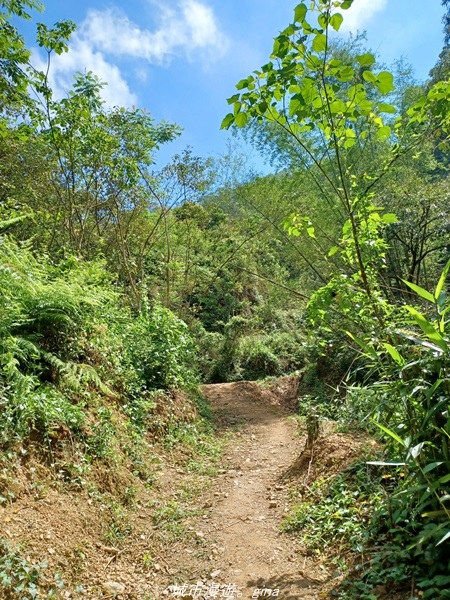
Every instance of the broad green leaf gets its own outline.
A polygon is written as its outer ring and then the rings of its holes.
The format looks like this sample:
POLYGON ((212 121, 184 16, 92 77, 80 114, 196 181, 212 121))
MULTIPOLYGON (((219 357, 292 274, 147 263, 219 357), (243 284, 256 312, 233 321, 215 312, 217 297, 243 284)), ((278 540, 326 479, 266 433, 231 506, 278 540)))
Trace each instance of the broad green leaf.
POLYGON ((385 141, 390 137, 391 133, 391 128, 388 126, 382 126, 377 132, 377 138, 381 141, 385 141))
POLYGON ((380 112, 394 114, 398 111, 397 110, 393 105, 384 103, 380 103, 378 106, 378 111, 380 112))
POLYGON ((343 22, 343 16, 339 13, 337 13, 332 16, 330 20, 330 24, 335 31, 339 31, 340 28, 343 22))
POLYGON ((342 60, 337 59, 333 59, 329 61, 328 66, 333 69, 335 69, 343 65, 343 64, 342 60))
POLYGON ((397 216, 393 213, 386 213, 382 215, 382 221, 387 224, 397 223, 398 221, 397 216))
POLYGON ((418 311, 414 308, 410 306, 406 306, 406 309, 409 311, 416 322, 422 330, 428 339, 432 340, 439 348, 445 352, 449 350, 448 346, 446 342, 440 334, 430 322, 418 311))
POLYGON ((435 462, 427 464, 424 468, 423 471, 423 473, 427 473, 434 469, 443 464, 443 461, 438 461, 440 462, 435 462))
POLYGON ((363 77, 367 82, 374 83, 378 80, 377 79, 375 75, 372 71, 368 70, 365 70, 362 75, 363 77))
POLYGON ((450 267, 450 260, 449 260, 446 265, 441 275, 436 288, 434 295, 436 302, 439 298, 443 289, 445 282, 447 278, 450 267))
POLYGON ((241 94, 236 94, 231 97, 227 99, 227 103, 230 105, 235 103, 239 101, 240 95, 241 94))
POLYGON ((322 61, 316 56, 308 53, 306 61, 306 66, 311 69, 315 70, 316 69, 320 69, 322 66, 322 61))
POLYGON ((302 101, 298 95, 292 98, 289 104, 289 113, 291 117, 304 109, 305 105, 302 101))
POLYGON ((374 421, 376 426, 378 427, 385 433, 400 444, 400 445, 405 446, 405 442, 394 432, 386 427, 375 421, 374 421))
POLYGON ((356 59, 361 66, 370 66, 375 63, 375 59, 374 55, 370 53, 366 53, 366 54, 356 56, 356 59))
POLYGON ((305 4, 301 3, 301 4, 297 5, 294 11, 294 22, 298 23, 302 23, 307 13, 307 8, 305 4))
POLYGON ((446 483, 450 481, 450 474, 448 474, 438 479, 439 483, 446 483))
POLYGON ((388 343, 384 343, 381 345, 383 345, 395 362, 402 366, 405 364, 405 360, 397 350, 397 349, 390 344, 388 343))
POLYGON ((221 124, 220 129, 228 129, 235 119, 234 115, 231 113, 230 113, 226 115, 221 124))
POLYGON ((236 89, 240 90, 248 87, 248 80, 246 79, 241 79, 236 85, 236 89))
POLYGON ((345 113, 347 108, 345 103, 340 100, 336 100, 331 103, 330 108, 332 114, 334 114, 345 113))
POLYGON ((343 147, 346 149, 352 148, 356 143, 356 139, 354 138, 346 138, 345 143, 344 141, 343 147))
POLYGON ((339 69, 335 74, 336 78, 341 82, 347 82, 353 79, 355 74, 354 70, 351 66, 347 65, 339 69))
POLYGON ((382 71, 377 76, 375 84, 379 91, 383 94, 387 94, 390 92, 395 90, 393 83, 393 75, 386 71, 382 71))
POLYGON ((325 35, 323 34, 317 34, 314 38, 312 44, 312 48, 315 52, 319 53, 324 51, 326 49, 327 43, 327 39, 325 35))
POLYGON ((240 128, 244 127, 247 124, 248 120, 248 114, 244 112, 239 112, 235 117, 235 121, 236 125, 240 128))
POLYGON ((260 113, 263 114, 267 111, 268 107, 268 105, 267 103, 263 101, 264 102, 259 103, 257 108, 260 113))
POLYGON ((318 17, 318 22, 321 28, 324 30, 326 29, 329 21, 329 16, 328 14, 321 13, 318 17))
POLYGON ((272 53, 274 57, 277 56, 280 48, 280 42, 279 38, 275 38, 274 41, 272 53))
POLYGON ((354 0, 344 0, 340 6, 341 9, 346 10, 350 8, 351 8, 352 5, 354 0))
POLYGON ((307 226, 306 230, 308 234, 310 237, 315 239, 316 238, 315 233, 315 228, 312 226, 308 227, 307 226))
POLYGON ((402 279, 403 283, 418 294, 421 297, 433 303, 434 305, 435 301, 435 297, 429 292, 423 288, 411 282, 402 279))
POLYGON ((336 253, 340 251, 340 247, 339 246, 335 246, 331 248, 328 254, 329 257, 331 257, 335 255, 336 253))
POLYGON ((366 353, 366 354, 370 356, 376 360, 379 361, 379 357, 376 351, 363 340, 357 336, 354 335, 348 331, 346 331, 347 335, 352 339, 359 345, 361 346, 366 353))

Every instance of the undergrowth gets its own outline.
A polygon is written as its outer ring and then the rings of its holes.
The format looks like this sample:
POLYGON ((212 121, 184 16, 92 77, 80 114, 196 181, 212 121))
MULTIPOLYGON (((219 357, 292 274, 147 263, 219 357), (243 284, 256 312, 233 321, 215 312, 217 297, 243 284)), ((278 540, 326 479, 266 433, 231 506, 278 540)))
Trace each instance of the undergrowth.
POLYGON ((32 563, 29 558, 24 558, 20 548, 12 548, 5 539, 0 538, 0 585, 2 589, 2 597, 6 600, 16 600, 18 597, 21 600, 34 600, 38 598, 50 600, 56 599, 59 595, 59 591, 64 587, 64 583, 60 574, 56 572, 53 576, 53 581, 49 582, 48 574, 46 573, 47 563, 32 563))
POLYGON ((380 481, 375 480, 367 466, 364 462, 357 462, 331 481, 320 479, 314 482, 308 490, 301 503, 293 507, 290 514, 286 517, 282 527, 283 531, 291 533, 299 532, 306 547, 318 555, 330 549, 332 553, 340 556, 345 552, 350 551, 362 553, 370 535, 368 526, 371 520, 373 512, 379 507, 384 495, 380 481))

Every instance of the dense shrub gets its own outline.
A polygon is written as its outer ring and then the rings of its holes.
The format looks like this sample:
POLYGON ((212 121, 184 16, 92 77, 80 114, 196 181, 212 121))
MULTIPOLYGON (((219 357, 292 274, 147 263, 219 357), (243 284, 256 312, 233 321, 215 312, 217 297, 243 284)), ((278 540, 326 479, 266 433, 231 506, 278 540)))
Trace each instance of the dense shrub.
POLYGON ((159 304, 155 304, 152 309, 131 321, 124 330, 124 344, 127 355, 136 372, 143 387, 147 389, 159 389, 192 387, 196 385, 197 379, 194 367, 196 359, 196 349, 192 338, 185 323, 177 317, 169 310, 159 304))
POLYGON ((1 443, 28 436, 33 429, 47 436, 60 425, 78 432, 84 423, 83 408, 95 395, 120 396, 128 405, 130 401, 141 402, 155 389, 183 388, 196 386, 195 347, 186 325, 171 312, 158 304, 136 315, 127 307, 102 263, 80 261, 73 256, 56 265, 46 256, 36 257, 29 246, 4 237, 0 246, 0 402, 0 428, 2 432, 1 443))

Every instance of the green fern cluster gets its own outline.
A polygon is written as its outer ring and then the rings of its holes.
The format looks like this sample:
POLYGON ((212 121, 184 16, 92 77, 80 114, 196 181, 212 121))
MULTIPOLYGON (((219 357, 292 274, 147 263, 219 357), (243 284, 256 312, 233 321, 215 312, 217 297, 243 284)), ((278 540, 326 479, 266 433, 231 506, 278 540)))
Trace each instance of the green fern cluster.
POLYGON ((80 273, 66 265, 55 267, 47 257, 36 258, 28 244, 20 244, 7 237, 2 237, 0 248, 0 386, 1 442, 5 443, 15 436, 23 437, 33 429, 48 431, 53 427, 64 425, 72 429, 81 427, 83 420, 82 404, 74 402, 75 396, 91 385, 105 393, 112 394, 111 390, 101 381, 94 367, 81 361, 79 339, 84 320, 94 313, 104 297, 106 292, 93 283, 81 281, 80 273))
POLYGON ((28 242, 20 244, 5 235, 0 242, 0 445, 10 444, 13 439, 24 439, 34 430, 48 438, 54 430, 62 426, 75 433, 82 432, 85 419, 85 406, 97 396, 120 397, 128 414, 134 414, 132 403, 141 404, 156 389, 192 387, 197 382, 192 366, 195 362, 195 348, 185 324, 168 310, 156 304, 136 315, 125 303, 102 263, 81 261, 72 256, 56 265, 46 256, 37 257, 28 242))

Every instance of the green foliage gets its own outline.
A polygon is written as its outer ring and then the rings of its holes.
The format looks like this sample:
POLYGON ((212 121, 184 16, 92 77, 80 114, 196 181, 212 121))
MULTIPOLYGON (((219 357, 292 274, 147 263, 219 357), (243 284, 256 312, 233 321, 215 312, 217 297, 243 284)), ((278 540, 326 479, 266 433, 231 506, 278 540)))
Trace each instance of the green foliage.
POLYGON ((255 308, 251 318, 236 316, 227 321, 223 335, 197 330, 198 344, 201 349, 200 358, 201 362, 200 367, 208 381, 228 381, 262 379, 273 376, 286 375, 303 368, 308 360, 307 353, 306 334, 301 312, 278 310, 267 303, 255 308))
POLYGON ((267 344, 265 339, 259 339, 255 336, 242 338, 239 349, 239 363, 235 370, 240 378, 252 380, 257 379, 261 379, 267 376, 276 376, 281 374, 281 365, 278 357, 267 344))
MULTIPOLYGON (((3 238, 0 250, 0 279, 2 290, 0 298, 0 404, 1 442, 4 446, 38 431, 50 445, 55 432, 61 427, 84 438, 85 405, 100 393, 113 398, 115 388, 124 399, 129 416, 138 429, 148 425, 155 403, 150 391, 158 389, 195 387, 197 381, 195 371, 195 347, 184 323, 163 307, 156 305, 145 314, 134 316, 121 303, 120 295, 111 287, 111 280, 101 264, 85 263, 74 258, 67 259, 55 267, 47 257, 36 258, 28 245, 21 245, 8 238, 3 238)), ((99 408, 99 423, 85 441, 89 453, 99 458, 109 453, 109 441, 114 433, 107 410, 99 408)))
MULTIPOLYGON (((424 225, 417 234, 417 222, 397 225, 397 215, 384 209, 385 192, 381 182, 396 163, 405 166, 408 157, 421 146, 424 153, 435 144, 440 152, 446 152, 450 120, 450 85, 439 81, 397 114, 397 107, 389 102, 395 89, 391 72, 377 69, 374 55, 366 52, 350 56, 333 54, 329 32, 341 28, 344 12, 353 2, 323 0, 296 6, 293 21, 275 40, 270 61, 237 84, 237 93, 227 100, 232 109, 222 122, 222 128, 255 126, 259 123, 276 128, 293 141, 300 162, 322 197, 335 212, 343 231, 334 243, 300 207, 283 220, 285 229, 293 237, 304 235, 335 268, 311 298, 306 312, 314 326, 321 326, 320 337, 333 342, 334 331, 347 331, 353 344, 362 347, 362 357, 354 366, 354 384, 346 399, 347 411, 359 420, 374 416, 379 428, 390 437, 394 458, 403 462, 407 475, 399 493, 390 532, 399 544, 411 544, 412 552, 397 553, 399 582, 415 574, 418 549, 433 557, 433 581, 424 582, 424 572, 420 570, 420 585, 430 598, 445 582, 443 556, 448 551, 450 482, 448 392, 448 307, 444 291, 448 268, 444 272, 433 294, 419 285, 419 276, 429 262, 429 254, 447 257, 447 220, 442 210, 420 201, 424 225), (394 237, 402 244, 399 254, 409 262, 404 297, 416 295, 433 306, 428 313, 410 303, 401 311, 395 300, 399 295, 389 288, 393 277, 400 281, 398 269, 392 269, 386 281, 386 259, 392 257, 386 240, 394 237), (407 227, 414 231, 414 236, 401 230, 407 227), (368 155, 375 159, 365 162, 368 155)), ((321 547, 334 531, 333 514, 346 517, 342 530, 351 529, 355 514, 350 508, 351 494, 340 488, 338 511, 320 504, 317 531, 326 533, 318 542, 321 547)), ((300 506, 293 526, 304 527, 312 515, 307 504, 300 506)), ((262 345, 254 352, 262 364, 270 355, 262 345)), ((251 358, 252 345, 245 348, 251 358)), ((393 571, 387 579, 394 581, 393 571)))
POLYGON ((370 538, 371 532, 369 526, 374 511, 382 504, 383 492, 381 485, 370 477, 368 468, 364 462, 358 462, 330 481, 317 481, 310 488, 305 499, 298 505, 293 508, 291 514, 287 516, 282 527, 284 532, 300 532, 305 545, 319 554, 325 549, 332 547, 334 553, 338 554, 350 550, 360 553, 364 552, 365 545, 370 538))
POLYGON ((273 376, 287 375, 303 368, 307 362, 305 338, 301 333, 291 329, 291 331, 275 331, 271 333, 252 335, 241 338, 235 362, 234 372, 231 378, 253 380, 273 376))
POLYGON ((49 583, 47 573, 45 577, 42 571, 47 567, 47 563, 35 564, 31 564, 28 559, 23 558, 19 549, 12 549, 4 539, 0 537, 0 583, 6 600, 33 600, 36 598, 45 598, 49 600, 57 598, 59 590, 65 586, 59 574, 55 574, 53 583, 49 583))
POLYGON ((180 506, 176 501, 170 500, 169 502, 159 507, 153 514, 153 523, 158 526, 169 528, 176 522, 184 520, 187 517, 195 514, 195 511, 188 511, 180 506))
POLYGON ((389 341, 375 341, 366 337, 358 340, 365 354, 367 378, 364 386, 353 386, 348 400, 350 413, 354 412, 354 418, 367 421, 371 417, 385 437, 390 453, 391 460, 402 463, 405 478, 385 507, 381 507, 375 529, 381 546, 374 554, 371 571, 365 575, 367 581, 374 584, 389 580, 400 582, 414 578, 417 588, 428 597, 441 597, 449 582, 445 578, 450 533, 449 486, 450 457, 449 452, 450 427, 448 395, 449 339, 447 315, 448 307, 445 285, 450 267, 450 262, 443 272, 434 291, 430 292, 410 282, 404 282, 417 296, 417 300, 424 303, 425 311, 410 305, 405 306, 401 323, 391 327, 389 341), (424 569, 424 556, 428 565, 424 569))
POLYGON ((184 388, 195 387, 197 380, 193 365, 195 364, 196 350, 186 324, 167 309, 160 305, 155 305, 147 316, 143 315, 133 320, 125 331, 124 340, 124 347, 130 358, 132 364, 144 388, 151 389, 184 388))
MULTIPOLYGON (((450 86, 443 80, 425 90, 404 73, 396 90, 392 73, 379 66, 360 35, 346 43, 335 40, 352 0, 318 0, 296 6, 292 22, 275 40, 269 62, 238 83, 222 126, 257 132, 292 169, 264 178, 239 170, 243 158, 232 154, 219 161, 202 160, 186 150, 159 173, 152 172, 155 151, 180 133, 178 126, 155 122, 145 110, 104 107, 101 82, 92 74, 78 74, 70 93, 60 101, 53 98, 46 74, 29 71, 30 54, 14 23, 40 4, 34 0, 7 0, 0 11, 0 176, 1 232, 15 236, 0 239, 0 442, 4 447, 29 438, 44 442, 49 450, 67 437, 84 450, 82 467, 68 460, 64 472, 78 474, 93 460, 115 461, 114 445, 123 442, 133 470, 148 481, 143 436, 149 430, 165 435, 165 445, 190 472, 212 474, 220 446, 208 422, 190 423, 191 403, 185 402, 181 419, 174 389, 195 389, 200 373, 208 382, 260 378, 303 371, 301 407, 314 439, 318 418, 340 418, 345 427, 364 427, 388 440, 391 461, 404 463, 398 489, 385 494, 361 464, 329 483, 315 485, 286 523, 286 529, 303 531, 307 544, 316 551, 337 539, 343 551, 368 552, 364 545, 373 544, 372 567, 358 581, 360 598, 370 597, 378 583, 415 581, 426 597, 438 597, 448 585, 442 565, 449 541, 449 337, 445 271, 433 293, 428 282, 448 260, 448 201, 443 167, 450 124, 450 86), (36 90, 46 110, 30 99, 29 85, 36 90), (346 398, 341 382, 350 372, 346 398), (429 579, 419 557, 425 555, 429 579)), ((51 29, 38 25, 38 43, 50 54, 65 52, 74 24, 64 21, 51 29)), ((183 535, 184 508, 175 501, 156 509, 155 526, 183 535)), ((106 539, 119 543, 131 530, 124 506, 111 505, 106 539)), ((134 491, 131 487, 123 495, 124 504, 132 503, 134 491)))
POLYGON ((38 431, 44 434, 46 443, 50 441, 53 436, 53 432, 57 431, 59 427, 63 426, 74 432, 80 432, 85 420, 85 415, 82 407, 73 404, 61 392, 48 385, 42 385, 37 388, 25 389, 20 389, 20 395, 16 394, 19 390, 15 389, 11 391, 4 389, 0 392, 1 428, 0 444, 4 446, 9 445, 15 439, 27 438, 31 431, 38 431))
POLYGON ((25 438, 33 428, 47 435, 61 424, 72 430, 79 430, 84 420, 83 407, 79 400, 75 403, 71 400, 92 384, 105 393, 112 393, 100 379, 92 365, 81 363, 77 348, 77 332, 84 320, 108 293, 89 281, 89 273, 82 284, 79 271, 75 268, 68 274, 53 266, 45 257, 38 261, 27 246, 21 246, 9 239, 3 238, 0 251, 0 277, 2 292, 0 299, 1 324, 0 329, 0 392, 2 432, 2 443, 11 440, 15 435, 25 438))

